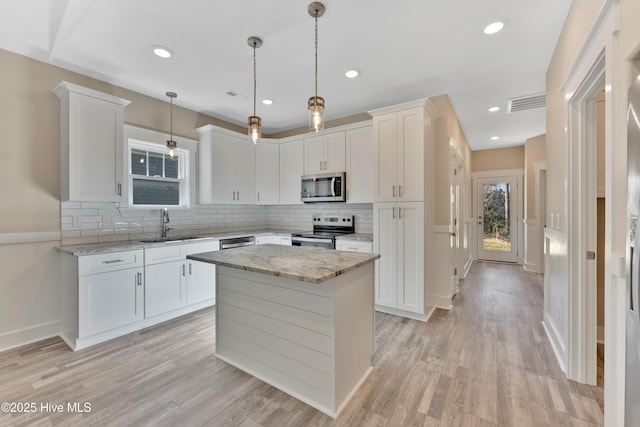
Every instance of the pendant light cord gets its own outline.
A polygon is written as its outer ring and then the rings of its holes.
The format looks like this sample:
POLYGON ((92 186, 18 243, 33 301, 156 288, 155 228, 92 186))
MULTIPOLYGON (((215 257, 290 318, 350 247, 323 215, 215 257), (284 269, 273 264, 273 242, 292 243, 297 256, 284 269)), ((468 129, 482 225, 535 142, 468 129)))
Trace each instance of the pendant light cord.
POLYGON ((253 44, 253 81, 254 109, 254 116, 256 116, 256 64, 256 41, 254 41, 253 44))
POLYGON ((173 130, 172 132, 173 126, 172 128, 173 120, 173 97, 170 97, 171 102, 170 111, 170 140, 173 141, 173 130))
POLYGON ((315 98, 314 102, 317 106, 318 86, 318 10, 316 10, 315 13, 315 98))

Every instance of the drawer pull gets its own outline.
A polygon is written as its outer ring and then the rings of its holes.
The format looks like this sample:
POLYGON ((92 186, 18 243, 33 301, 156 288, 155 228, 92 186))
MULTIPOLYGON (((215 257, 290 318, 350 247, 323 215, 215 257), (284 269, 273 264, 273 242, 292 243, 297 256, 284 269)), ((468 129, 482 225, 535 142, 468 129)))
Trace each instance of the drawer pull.
POLYGON ((122 262, 124 261, 121 259, 116 259, 114 260, 110 260, 102 261, 102 263, 107 264, 112 264, 122 262))

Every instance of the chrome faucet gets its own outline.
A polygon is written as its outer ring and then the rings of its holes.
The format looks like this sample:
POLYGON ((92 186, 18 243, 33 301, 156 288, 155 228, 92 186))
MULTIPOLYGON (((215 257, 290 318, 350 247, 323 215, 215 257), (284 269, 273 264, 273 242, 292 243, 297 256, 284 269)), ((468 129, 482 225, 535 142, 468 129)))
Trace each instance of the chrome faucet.
POLYGON ((162 225, 161 233, 161 237, 163 238, 167 237, 167 232, 173 228, 167 227, 170 222, 169 214, 167 208, 164 208, 161 212, 161 227, 162 225))

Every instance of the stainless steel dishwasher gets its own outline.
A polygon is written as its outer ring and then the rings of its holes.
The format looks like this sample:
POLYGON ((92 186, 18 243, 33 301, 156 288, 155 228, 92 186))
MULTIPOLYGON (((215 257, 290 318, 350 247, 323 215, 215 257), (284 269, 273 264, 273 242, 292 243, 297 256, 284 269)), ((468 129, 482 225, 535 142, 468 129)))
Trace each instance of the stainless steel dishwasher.
POLYGON ((246 246, 251 246, 255 245, 255 236, 245 236, 242 237, 223 239, 220 240, 220 249, 222 250, 246 246))

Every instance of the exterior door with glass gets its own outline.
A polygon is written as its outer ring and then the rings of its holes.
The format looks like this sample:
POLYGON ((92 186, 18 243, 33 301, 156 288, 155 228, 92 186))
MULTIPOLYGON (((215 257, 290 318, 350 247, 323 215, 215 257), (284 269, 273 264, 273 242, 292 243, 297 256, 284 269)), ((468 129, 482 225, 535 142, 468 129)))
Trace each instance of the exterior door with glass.
POLYGON ((509 262, 517 262, 518 233, 517 220, 518 215, 517 176, 511 177, 487 178, 477 179, 477 252, 477 259, 482 260, 509 262))

